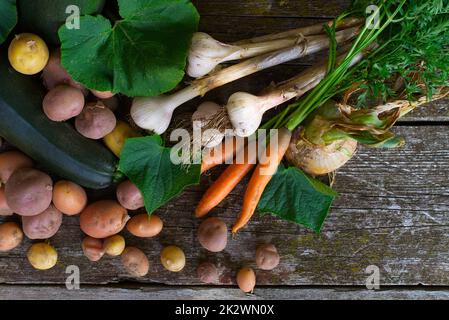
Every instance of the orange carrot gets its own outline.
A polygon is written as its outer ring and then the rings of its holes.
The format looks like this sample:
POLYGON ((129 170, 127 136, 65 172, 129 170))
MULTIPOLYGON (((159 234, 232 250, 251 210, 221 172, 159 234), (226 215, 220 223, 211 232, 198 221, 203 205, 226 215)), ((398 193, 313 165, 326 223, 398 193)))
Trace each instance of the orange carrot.
POLYGON ((226 163, 228 160, 233 158, 236 152, 236 140, 234 136, 232 144, 232 148, 228 146, 224 140, 219 146, 215 148, 207 149, 202 159, 202 163, 201 172, 202 174, 207 171, 218 165, 226 163), (221 147, 221 152, 217 150, 221 147))
MULTIPOLYGON (((231 164, 209 188, 206 192, 197 206, 195 212, 195 216, 199 218, 204 216, 207 214, 220 203, 251 170, 255 165, 255 161, 249 161, 249 158, 246 146, 244 150, 245 159, 244 164, 231 164)), ((251 157, 255 157, 255 155, 251 155, 251 157)))
POLYGON ((279 130, 278 135, 278 142, 276 150, 270 150, 273 148, 268 148, 266 154, 266 162, 258 164, 250 180, 245 192, 242 210, 237 220, 232 229, 233 234, 237 233, 242 228, 246 225, 253 215, 256 209, 262 195, 266 187, 276 172, 281 161, 288 148, 291 138, 291 132, 287 129, 284 128, 279 130))

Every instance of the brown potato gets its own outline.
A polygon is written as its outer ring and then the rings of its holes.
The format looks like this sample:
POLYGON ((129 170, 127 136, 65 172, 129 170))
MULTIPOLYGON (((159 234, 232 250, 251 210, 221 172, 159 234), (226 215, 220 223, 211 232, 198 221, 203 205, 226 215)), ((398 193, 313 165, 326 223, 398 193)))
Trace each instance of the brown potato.
POLYGON ((11 151, 5 152, 0 154, 0 184, 6 183, 13 172, 19 169, 24 168, 28 168, 33 166, 33 161, 28 157, 22 153, 18 151, 11 151))
POLYGON ((58 85, 47 93, 44 99, 42 104, 43 110, 46 115, 50 120, 59 122, 67 120, 77 116, 82 112, 85 103, 85 99, 82 91, 76 88, 66 85, 58 85))
POLYGON ((129 220, 126 227, 129 232, 133 235, 137 237, 148 238, 156 236, 160 233, 163 227, 163 223, 161 219, 157 216, 153 214, 154 215, 148 216, 150 215, 143 213, 145 214, 140 214, 133 217, 129 220))
POLYGON ((126 270, 131 276, 136 277, 142 277, 148 274, 150 265, 149 266, 149 261, 147 257, 143 251, 137 248, 133 247, 126 247, 121 256, 122 263, 126 270))
POLYGON ((263 270, 272 270, 278 266, 280 261, 280 257, 275 246, 271 244, 265 244, 257 247, 256 254, 256 263, 259 268, 263 270))
POLYGON ((43 212, 37 215, 28 217, 22 217, 22 226, 24 234, 30 239, 46 239, 50 238, 56 234, 60 227, 62 223, 62 213, 58 210, 51 204, 50 207, 43 212))
POLYGON ((116 195, 119 202, 122 206, 129 210, 136 210, 144 207, 144 199, 142 194, 138 188, 131 181, 127 180, 119 184, 117 188, 116 195))
POLYGON ((91 90, 92 94, 98 98, 101 99, 107 99, 111 98, 115 96, 115 94, 110 91, 103 91, 91 90))
POLYGON ((50 55, 49 61, 43 71, 42 75, 44 86, 49 90, 51 90, 57 86, 63 84, 69 85, 75 88, 79 89, 83 91, 83 95, 87 95, 88 91, 79 83, 75 81, 71 77, 61 64, 61 57, 60 50, 56 48, 50 55))
POLYGON ((89 103, 84 109, 81 114, 77 116, 75 122, 75 126, 78 132, 82 135, 88 138, 96 140, 104 137, 113 131, 116 125, 117 120, 113 112, 109 109, 100 101, 96 103, 89 103))
POLYGON ((90 261, 95 262, 99 261, 103 256, 105 253, 103 240, 94 238, 89 236, 88 236, 83 239, 82 244, 82 249, 84 254, 90 261))
POLYGON ((96 202, 86 207, 82 212, 80 216, 80 227, 83 232, 92 237, 102 239, 119 233, 125 226, 129 218, 127 210, 114 201, 106 200, 96 202))
POLYGON ((54 187, 53 192, 53 203, 58 210, 65 214, 70 216, 79 214, 85 207, 87 203, 87 196, 85 190, 80 186, 72 182, 63 180, 57 182, 54 187))
POLYGON ((5 193, 5 189, 4 186, 1 186, 0 189, 0 216, 9 216, 13 214, 13 212, 9 207, 6 201, 5 193))
POLYGON ((14 222, 6 222, 0 224, 0 252, 4 252, 9 251, 19 246, 23 239, 23 233, 18 224, 14 222))
POLYGON ((46 174, 37 170, 29 168, 24 168, 16 171, 12 174, 5 186, 5 193, 7 202, 10 208, 16 213, 23 216, 33 216, 43 212, 45 210, 50 206, 52 199, 52 195, 53 183, 50 177, 46 174))
POLYGON ((248 293, 252 292, 253 291, 256 284, 256 276, 254 270, 250 268, 246 267, 245 267, 241 269, 240 269, 237 275, 237 279, 236 280, 239 287, 243 292, 248 293))
POLYGON ((221 219, 214 217, 207 219, 200 224, 198 231, 198 239, 200 243, 203 247, 209 251, 214 252, 219 252, 224 250, 227 244, 228 231, 225 223, 221 219))
POLYGON ((203 262, 198 266, 197 270, 197 274, 200 281, 206 284, 216 283, 218 280, 218 271, 216 267, 213 263, 207 262, 203 262))

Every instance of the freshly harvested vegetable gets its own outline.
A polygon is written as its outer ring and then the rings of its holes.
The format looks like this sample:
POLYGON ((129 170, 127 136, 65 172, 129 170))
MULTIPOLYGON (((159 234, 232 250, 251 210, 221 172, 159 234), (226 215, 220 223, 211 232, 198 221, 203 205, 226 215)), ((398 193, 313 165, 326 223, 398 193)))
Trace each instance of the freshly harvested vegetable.
POLYGON ((111 256, 118 256, 122 254, 124 250, 126 245, 124 237, 120 235, 115 235, 110 237, 109 237, 104 240, 104 245, 103 245, 105 253, 111 256))
POLYGON ((95 262, 99 261, 103 256, 105 252, 103 241, 102 239, 93 238, 93 237, 88 236, 83 239, 82 244, 82 249, 84 254, 90 261, 95 262))
MULTIPOLYGON (((240 41, 234 44, 225 44, 214 39, 206 33, 198 32, 193 35, 192 44, 189 51, 187 74, 192 77, 197 78, 207 75, 216 68, 219 64, 230 61, 249 58, 261 55, 266 53, 293 46, 305 36, 316 35, 324 32, 323 23, 270 35, 264 38, 245 40, 240 41)), ((339 29, 351 27, 361 23, 360 19, 349 18, 341 21, 338 25, 339 29)))
POLYGON ((150 265, 149 266, 149 261, 147 257, 142 250, 134 247, 126 247, 121 256, 122 263, 126 270, 131 276, 136 277, 143 277, 148 274, 150 265))
POLYGON ((242 291, 246 293, 252 293, 256 284, 256 276, 254 270, 250 268, 246 267, 244 267, 238 271, 236 280, 239 287, 242 291))
POLYGON ((235 234, 248 223, 254 213, 266 187, 275 173, 284 155, 288 148, 291 138, 291 132, 287 129, 283 128, 278 131, 278 142, 276 147, 272 147, 271 143, 267 149, 266 161, 258 164, 249 182, 246 190, 244 196, 242 210, 231 231, 235 234))
POLYGON ((54 247, 47 243, 42 242, 40 243, 35 243, 28 249, 27 253, 27 257, 30 263, 35 269, 40 270, 47 270, 52 268, 56 265, 58 258, 57 252, 54 247))
POLYGON ((169 271, 174 272, 179 272, 185 267, 186 261, 185 255, 181 248, 180 248, 176 246, 167 246, 161 251, 161 255, 160 256, 162 265, 169 271))
POLYGON ((7 203, 5 193, 5 188, 4 186, 0 186, 0 216, 8 216, 13 214, 13 211, 10 209, 8 204, 7 203))
POLYGON ((37 170, 29 168, 23 168, 15 171, 11 176, 5 186, 5 194, 8 205, 14 212, 22 216, 33 216, 41 213, 49 207, 52 200, 53 181, 47 174, 37 170))
MULTIPOLYGON (((170 95, 154 97, 139 97, 134 99, 131 111, 131 115, 134 121, 139 127, 161 134, 165 132, 169 126, 175 109, 186 102, 198 96, 203 96, 206 92, 241 78, 265 69, 321 51, 329 46, 329 38, 326 36, 309 36, 298 42, 295 46, 252 58, 233 66, 221 70, 209 76, 194 81, 187 87, 170 95)), ((352 28, 338 32, 338 39, 343 42, 352 38, 358 33, 358 28, 352 28)))
POLYGON ((221 164, 230 163, 236 153, 236 149, 238 149, 237 143, 235 138, 227 140, 214 148, 205 148, 203 151, 202 164, 201 169, 201 173, 204 173, 213 168, 221 164))
POLYGON ((83 210, 80 216, 80 227, 83 232, 92 237, 102 239, 119 233, 125 226, 129 218, 127 210, 114 201, 108 200, 99 201, 89 205, 83 210))
POLYGON ((52 205, 43 212, 37 215, 28 217, 26 216, 22 217, 22 223, 23 231, 29 239, 48 239, 55 235, 58 231, 62 223, 63 214, 52 205))
POLYGON ((8 49, 8 58, 11 65, 16 71, 26 75, 33 75, 42 71, 46 65, 49 59, 49 51, 46 44, 39 36, 29 33, 23 33, 15 36, 8 49))
POLYGON ((9 72, 9 65, 4 49, 0 53, 0 112, 0 136, 16 147, 24 152, 37 162, 45 166, 48 171, 62 178, 76 183, 84 187, 95 189, 107 188, 112 182, 116 171, 117 161, 115 156, 103 145, 94 141, 84 138, 78 134, 71 124, 53 122, 42 115, 42 101, 45 94, 43 87, 39 80, 34 77, 28 77, 15 72, 9 72))
POLYGON ((161 219, 157 216, 153 214, 150 216, 146 214, 140 214, 132 217, 128 222, 126 227, 129 232, 133 235, 139 237, 146 238, 155 237, 161 232, 163 227, 163 223, 161 219))
POLYGON ((84 107, 85 102, 84 95, 81 90, 67 85, 59 85, 52 89, 51 89, 45 97, 43 101, 43 108, 44 112, 50 120, 55 121, 65 121, 74 117, 78 116, 82 111, 84 107))
POLYGON ((123 207, 129 210, 136 210, 144 207, 144 201, 143 196, 139 189, 131 181, 127 180, 118 185, 116 192, 116 195, 119 202, 123 207))
POLYGON ((17 23, 17 17, 16 0, 6 0, 0 2, 0 11, 2 14, 0 21, 0 45, 6 40, 9 34, 17 23))
POLYGON ((199 227, 198 232, 198 239, 202 247, 206 249, 211 252, 221 252, 226 248, 228 235, 228 230, 226 225, 221 219, 214 217, 207 219, 203 221, 199 227))
POLYGON ((50 55, 49 60, 42 73, 42 77, 44 85, 48 90, 52 90, 54 88, 59 85, 68 85, 78 89, 82 91, 83 95, 87 95, 86 89, 82 85, 75 81, 74 81, 61 64, 61 54, 60 49, 55 49, 57 50, 52 51, 50 55))
POLYGON ((207 262, 203 262, 198 266, 197 271, 197 275, 200 281, 206 284, 210 284, 218 282, 219 278, 218 270, 214 263, 207 262))
POLYGON ((113 131, 116 126, 116 118, 113 112, 108 108, 100 101, 94 103, 88 103, 80 115, 77 116, 75 122, 75 126, 78 132, 84 136, 88 138, 96 140, 103 138, 107 135, 113 131))
POLYGON ((214 208, 226 198, 226 197, 237 185, 254 167, 256 154, 248 154, 248 149, 245 147, 244 152, 245 160, 243 164, 237 163, 230 164, 220 176, 208 189, 200 201, 195 210, 195 216, 199 218, 206 215, 214 208))
POLYGON ((101 99, 109 99, 115 96, 115 94, 109 91, 103 91, 91 90, 92 94, 98 98, 101 99))
POLYGON ((163 146, 163 142, 160 136, 155 135, 141 138, 133 138, 127 140, 121 155, 119 170, 125 174, 141 191, 144 197, 146 210, 148 214, 152 214, 158 208, 180 193, 187 186, 200 183, 200 164, 192 164, 188 166, 181 164, 174 164, 171 159, 171 149, 163 146))
POLYGON ((7 151, 9 152, 0 153, 0 184, 5 184, 14 171, 23 168, 28 168, 33 166, 33 162, 29 157, 18 151, 7 151))
POLYGON ((53 191, 53 198, 52 196, 53 203, 57 209, 61 211, 63 214, 71 216, 79 214, 85 207, 87 203, 87 196, 85 190, 80 186, 74 183, 69 181, 62 180, 57 182, 54 186, 53 191))
MULTIPOLYGON (((117 124, 113 131, 104 137, 104 141, 107 147, 119 158, 125 142, 128 138, 140 137, 141 135, 137 130, 133 128, 127 123, 123 121, 117 121, 117 124)), ((103 103, 107 104, 106 103, 103 99, 103 103)), ((108 108, 113 110, 110 107, 108 108)))
MULTIPOLYGON (((222 107, 215 103, 211 102, 203 102, 192 115, 193 130, 200 130, 210 123, 220 112, 222 109, 222 107)), ((210 130, 207 132, 201 132, 201 145, 207 148, 212 148, 220 144, 224 136, 224 134, 220 132, 210 130)))
POLYGON ((19 246, 23 239, 23 233, 19 225, 14 222, 6 222, 4 223, 0 223, 0 252, 4 252, 9 251, 19 246))
POLYGON ((280 257, 277 250, 275 246, 271 244, 265 244, 258 246, 256 252, 256 263, 258 267, 259 268, 263 270, 272 270, 278 266, 280 261, 280 257))
POLYGON ((90 89, 102 91, 120 92, 128 96, 155 96, 173 89, 184 78, 184 70, 192 35, 197 29, 199 16, 195 8, 190 1, 170 0, 159 1, 149 0, 130 1, 126 0, 118 0, 119 15, 112 26, 111 21, 100 15, 94 16, 81 16, 80 23, 83 27, 79 29, 60 28, 59 35, 61 40, 62 60, 64 66, 75 79, 90 89))

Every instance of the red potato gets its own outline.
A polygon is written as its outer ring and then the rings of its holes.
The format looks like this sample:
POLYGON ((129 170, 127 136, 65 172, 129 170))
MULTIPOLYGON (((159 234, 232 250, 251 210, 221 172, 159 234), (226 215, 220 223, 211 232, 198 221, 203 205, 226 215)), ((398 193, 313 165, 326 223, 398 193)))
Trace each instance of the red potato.
POLYGON ((239 287, 243 292, 248 293, 252 292, 253 291, 256 284, 256 276, 254 270, 250 268, 246 267, 245 267, 241 269, 240 269, 237 275, 237 279, 236 280, 239 287))
POLYGON ((100 101, 96 103, 89 103, 84 109, 81 114, 77 116, 75 122, 75 126, 78 132, 85 137, 96 140, 100 139, 104 137, 113 131, 116 125, 117 120, 113 112, 109 109, 100 101))
POLYGON ((200 281, 206 284, 209 284, 217 282, 219 277, 217 268, 216 267, 213 263, 208 262, 204 262, 199 265, 197 269, 197 274, 200 281))
POLYGON ((80 226, 82 231, 88 235, 95 238, 103 239, 118 233, 124 228, 129 218, 127 210, 114 201, 107 200, 96 202, 86 207, 82 212, 80 216, 80 226))
POLYGON ((223 251, 226 247, 227 243, 228 232, 226 224, 220 219, 215 217, 207 219, 200 224, 198 231, 198 239, 200 243, 203 247, 209 251, 214 252, 219 252, 223 251))
POLYGON ((62 223, 63 214, 52 205, 43 212, 35 216, 27 217, 22 217, 22 225, 23 231, 28 238, 33 240, 42 239, 46 239, 50 238, 55 235, 58 231, 62 223))
POLYGON ((103 256, 105 253, 103 240, 94 238, 89 236, 83 239, 82 244, 82 249, 84 254, 90 261, 95 262, 99 261, 103 256))
POLYGON ((46 174, 37 170, 29 168, 22 168, 13 173, 6 184, 5 189, 6 200, 10 208, 16 213, 22 216, 33 216, 41 213, 50 206, 52 199, 52 195, 53 183, 50 177, 46 174))
POLYGON ((43 110, 46 115, 50 120, 59 122, 68 120, 79 115, 82 111, 84 107, 85 103, 85 99, 82 91, 76 88, 66 85, 58 85, 47 93, 43 101, 43 110))
POLYGON ((111 98, 116 95, 110 91, 103 91, 91 90, 92 94, 98 98, 101 99, 107 99, 111 98))
POLYGON ((256 263, 259 268, 263 270, 272 270, 278 266, 280 261, 280 257, 277 250, 275 246, 271 244, 265 244, 257 247, 256 254, 256 263))
POLYGON ((61 57, 60 50, 56 48, 50 55, 49 61, 43 71, 42 76, 45 87, 49 90, 51 90, 57 86, 62 84, 69 85, 75 88, 79 89, 83 91, 83 95, 87 95, 88 91, 79 83, 75 81, 71 77, 61 64, 61 57))
POLYGON ((62 213, 70 216, 79 214, 84 209, 87 204, 87 196, 85 190, 80 186, 72 182, 63 180, 57 182, 54 187, 53 192, 53 203, 57 209, 61 211, 62 213))
POLYGON ((160 233, 163 227, 163 223, 161 219, 157 216, 153 214, 153 215, 149 216, 148 214, 140 214, 131 218, 128 222, 126 227, 129 232, 133 235, 139 237, 148 238, 156 236, 160 233))
POLYGON ((6 201, 5 193, 5 189, 4 186, 1 186, 0 189, 0 216, 9 216, 13 214, 13 212, 9 207, 6 201))
POLYGON ((150 265, 149 266, 149 261, 147 257, 143 251, 137 248, 133 247, 126 247, 121 256, 122 263, 126 270, 131 276, 136 277, 142 277, 148 274, 150 265))
POLYGON ((28 168, 33 166, 33 161, 28 157, 22 153, 18 151, 11 151, 5 152, 0 154, 0 184, 6 183, 13 172, 19 169, 24 168, 28 168))
POLYGON ((127 180, 119 184, 117 188, 116 195, 119 202, 122 206, 129 210, 136 210, 144 207, 144 199, 142 194, 138 188, 131 181, 127 180))
POLYGON ((0 252, 4 252, 9 251, 19 246, 23 239, 23 233, 18 224, 14 222, 8 222, 0 224, 0 252))

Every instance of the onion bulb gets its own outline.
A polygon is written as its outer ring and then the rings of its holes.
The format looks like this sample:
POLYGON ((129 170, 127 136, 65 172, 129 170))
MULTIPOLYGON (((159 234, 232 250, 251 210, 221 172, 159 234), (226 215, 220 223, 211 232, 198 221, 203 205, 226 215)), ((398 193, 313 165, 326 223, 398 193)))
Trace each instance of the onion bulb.
POLYGON ((290 145, 286 153, 286 158, 290 163, 299 168, 300 168, 310 175, 315 176, 324 175, 335 171, 347 163, 355 154, 357 147, 357 141, 348 138, 334 141, 329 144, 321 146, 308 142, 302 135, 302 128, 297 130, 292 138, 290 145))

